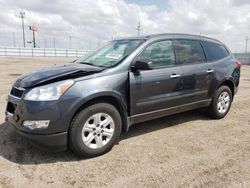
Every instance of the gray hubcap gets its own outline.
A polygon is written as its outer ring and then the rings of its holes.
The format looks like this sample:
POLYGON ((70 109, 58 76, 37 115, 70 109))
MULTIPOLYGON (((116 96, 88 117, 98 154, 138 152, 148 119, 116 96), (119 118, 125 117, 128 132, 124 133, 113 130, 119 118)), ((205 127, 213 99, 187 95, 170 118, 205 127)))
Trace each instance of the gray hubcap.
POLYGON ((102 147, 108 143, 111 139, 113 135, 114 131, 114 122, 113 118, 109 115, 105 113, 97 113, 93 115, 85 122, 85 123, 82 130, 82 139, 85 145, 90 148, 93 149, 101 148, 102 147))
POLYGON ((226 91, 225 91, 221 93, 218 99, 217 106, 218 112, 222 114, 224 114, 228 109, 231 101, 230 100, 230 96, 228 92, 226 91))

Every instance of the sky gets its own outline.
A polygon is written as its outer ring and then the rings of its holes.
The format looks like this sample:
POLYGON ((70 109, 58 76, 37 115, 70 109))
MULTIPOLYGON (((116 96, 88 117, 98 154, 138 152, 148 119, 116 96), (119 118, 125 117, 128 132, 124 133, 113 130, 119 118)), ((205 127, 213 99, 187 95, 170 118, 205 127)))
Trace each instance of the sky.
MULTIPOLYGON (((224 43, 234 52, 241 52, 245 51, 246 37, 250 37, 250 0, 149 0, 145 1, 141 0, 0 0, 0 46, 22 46, 22 32, 21 19, 19 15, 20 10, 25 11, 25 17, 24 21, 25 29, 26 42, 32 41, 32 33, 29 29, 29 25, 35 25, 39 29, 36 33, 36 40, 39 47, 44 47, 53 48, 55 43, 56 48, 69 48, 71 38, 71 47, 82 49, 93 49, 114 38, 138 35, 137 34, 136 28, 140 20, 142 29, 139 35, 146 35, 156 33, 185 33, 202 35, 218 39, 224 43)), ((250 49, 250 39, 249 41, 249 51, 250 49)), ((32 45, 27 43, 27 47, 32 45)))

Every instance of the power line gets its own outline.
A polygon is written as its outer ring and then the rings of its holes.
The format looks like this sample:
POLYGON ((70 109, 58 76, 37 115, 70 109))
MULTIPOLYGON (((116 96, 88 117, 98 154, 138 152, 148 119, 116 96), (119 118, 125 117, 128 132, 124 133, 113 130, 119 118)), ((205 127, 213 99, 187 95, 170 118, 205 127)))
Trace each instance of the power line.
POLYGON ((141 25, 139 20, 138 27, 137 25, 136 29, 138 33, 138 37, 140 34, 141 29, 142 31, 141 25))
POLYGON ((21 10, 19 13, 20 13, 20 17, 22 21, 22 25, 23 39, 23 45, 25 48, 25 37, 24 26, 24 22, 25 12, 21 10))

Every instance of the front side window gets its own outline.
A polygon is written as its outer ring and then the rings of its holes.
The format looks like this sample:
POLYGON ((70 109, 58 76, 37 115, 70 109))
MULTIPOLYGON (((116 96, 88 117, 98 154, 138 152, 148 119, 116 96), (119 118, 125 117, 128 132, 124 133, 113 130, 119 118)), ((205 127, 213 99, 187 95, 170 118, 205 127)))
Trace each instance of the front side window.
POLYGON ((175 40, 175 45, 177 56, 179 57, 180 63, 185 64, 201 63, 206 61, 205 55, 201 45, 199 41, 191 40, 187 40, 182 39, 178 40, 175 40))
POLYGON ((203 42, 202 43, 207 55, 207 60, 210 61, 214 61, 222 59, 228 56, 229 54, 229 53, 223 45, 222 47, 222 45, 210 42, 205 41, 203 42))
POLYGON ((148 46, 137 58, 139 60, 147 60, 152 61, 153 65, 153 66, 155 69, 159 68, 163 68, 175 65, 175 58, 174 51, 172 43, 172 41, 168 40, 164 41, 162 41, 156 42, 148 46))
POLYGON ((118 40, 112 41, 101 48, 93 52, 89 55, 83 57, 74 62, 79 63, 93 65, 93 66, 106 67, 104 68, 111 67, 117 65, 120 61, 126 57, 136 49, 139 45, 143 43, 143 40, 139 40, 135 39, 135 40, 130 39, 124 40, 118 40))

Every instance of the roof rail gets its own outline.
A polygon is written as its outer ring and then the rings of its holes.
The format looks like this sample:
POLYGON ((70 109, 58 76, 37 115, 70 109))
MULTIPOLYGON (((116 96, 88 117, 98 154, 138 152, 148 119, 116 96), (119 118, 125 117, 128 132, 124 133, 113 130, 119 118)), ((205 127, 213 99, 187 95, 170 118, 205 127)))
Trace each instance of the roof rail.
POLYGON ((167 36, 172 35, 179 36, 177 35, 182 36, 187 36, 201 38, 213 40, 221 43, 219 40, 205 36, 192 34, 178 33, 155 33, 157 34, 153 34, 145 36, 145 38, 149 39, 149 38, 161 36, 167 36))

